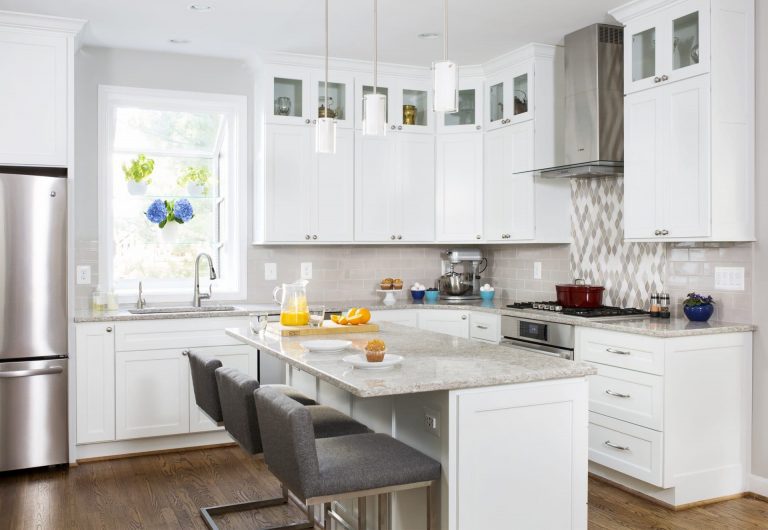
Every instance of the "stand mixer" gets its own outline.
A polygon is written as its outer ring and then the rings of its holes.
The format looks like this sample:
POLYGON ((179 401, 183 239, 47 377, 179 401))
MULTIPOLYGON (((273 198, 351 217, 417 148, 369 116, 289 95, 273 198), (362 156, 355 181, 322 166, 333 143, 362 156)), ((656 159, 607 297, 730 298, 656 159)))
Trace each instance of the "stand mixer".
POLYGON ((480 300, 481 274, 487 269, 487 259, 483 257, 481 249, 449 249, 441 254, 442 260, 442 275, 436 281, 436 286, 440 293, 441 300, 448 302, 460 302, 476 300, 480 300), (459 266, 464 270, 456 270, 459 266))

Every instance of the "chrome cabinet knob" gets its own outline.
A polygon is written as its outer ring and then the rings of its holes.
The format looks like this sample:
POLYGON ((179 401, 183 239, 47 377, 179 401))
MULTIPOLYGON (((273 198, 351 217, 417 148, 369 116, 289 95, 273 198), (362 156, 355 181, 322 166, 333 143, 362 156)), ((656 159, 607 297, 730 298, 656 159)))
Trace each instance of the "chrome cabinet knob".
POLYGON ((305 119, 305 124, 310 124, 311 122, 311 120, 309 119, 305 119))
POLYGON ((107 327, 106 330, 107 333, 111 333, 113 330, 113 328, 111 327, 107 327))
POLYGON ((396 238, 396 236, 395 235, 391 235, 390 238, 391 240, 395 240, 396 238))
POLYGON ((312 238, 313 240, 317 240, 318 238, 318 236, 317 235, 313 235, 312 238))
POLYGON ((183 356, 188 356, 191 352, 191 351, 187 349, 188 350, 184 350, 181 352, 183 356))
POLYGON ((481 235, 479 233, 477 236, 476 234, 476 239, 479 240, 481 239, 481 235))
POLYGON ((316 119, 313 119, 312 122, 312 124, 316 124, 317 123, 316 119))
POLYGON ((665 74, 661 76, 661 81, 665 81, 669 80, 669 79, 668 75, 665 74))
POLYGON ((480 130, 481 129, 481 125, 476 125, 476 130, 480 130))
POLYGON ((395 125, 391 125, 390 128, 391 130, 395 130, 396 128, 396 126, 395 125))
POLYGON ((306 234, 305 237, 306 240, 309 240, 310 239, 310 235, 308 234, 306 234))
POLYGON ((665 229, 661 231, 661 235, 664 235, 665 236, 669 234, 669 231, 665 229))
POLYGON ((467 315, 462 315, 461 318, 463 320, 467 320, 467 315))
POLYGON ((654 77, 653 81, 655 82, 653 83, 657 83, 661 82, 661 78, 657 76, 655 77, 654 77))
POLYGON ((400 124, 397 128, 398 130, 402 130, 403 126, 401 125, 400 124))
POLYGON ((655 230, 654 235, 659 236, 661 235, 661 230, 655 230))
POLYGON ((397 239, 400 240, 402 240, 402 235, 397 235, 397 239))

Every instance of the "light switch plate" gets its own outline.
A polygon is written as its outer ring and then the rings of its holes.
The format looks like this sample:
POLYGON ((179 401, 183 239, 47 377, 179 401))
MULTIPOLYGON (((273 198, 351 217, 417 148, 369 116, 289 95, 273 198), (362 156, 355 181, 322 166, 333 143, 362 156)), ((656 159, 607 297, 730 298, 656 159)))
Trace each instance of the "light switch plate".
POLYGON ((745 290, 745 271, 744 267, 715 267, 715 283, 714 287, 716 290, 743 291, 745 290))
POLYGON ((264 276, 266 281, 273 280, 277 280, 277 268, 276 263, 264 263, 264 276))
POLYGON ((91 267, 88 265, 78 265, 76 268, 77 285, 91 285, 91 267))
POLYGON ((311 280, 312 278, 312 263, 310 262, 302 262, 301 265, 301 279, 307 280, 311 280))
POLYGON ((540 262, 534 262, 533 267, 533 279, 538 280, 542 279, 542 263, 540 262))

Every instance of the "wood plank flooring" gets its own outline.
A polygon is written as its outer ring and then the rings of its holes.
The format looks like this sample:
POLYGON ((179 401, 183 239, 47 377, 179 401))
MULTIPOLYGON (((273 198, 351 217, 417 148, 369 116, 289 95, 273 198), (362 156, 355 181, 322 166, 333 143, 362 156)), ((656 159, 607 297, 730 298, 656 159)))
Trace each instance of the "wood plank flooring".
MULTIPOLYGON (((198 513, 198 507, 271 497, 279 495, 278 483, 267 470, 262 460, 249 457, 235 446, 89 463, 67 470, 61 468, 23 472, 0 473, 0 529, 158 529, 165 528, 206 529, 198 513)), ((768 503, 754 499, 739 499, 679 512, 673 512, 598 481, 590 480, 589 528, 594 530, 655 529, 681 530, 730 529, 768 529, 768 503)), ((303 513, 291 504, 262 511, 228 515, 217 519, 221 529, 244 529, 300 521, 303 513)))

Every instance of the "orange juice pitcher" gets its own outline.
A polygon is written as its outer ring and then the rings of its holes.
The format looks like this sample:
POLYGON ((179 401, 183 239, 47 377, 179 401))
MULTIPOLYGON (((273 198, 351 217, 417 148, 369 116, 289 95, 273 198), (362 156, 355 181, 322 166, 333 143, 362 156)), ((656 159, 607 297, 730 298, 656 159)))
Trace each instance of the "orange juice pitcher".
POLYGON ((307 280, 297 280, 296 282, 276 287, 273 292, 273 297, 276 303, 280 304, 281 309, 280 320, 281 324, 287 326, 304 326, 309 324, 309 313, 307 301, 306 290, 307 280))

